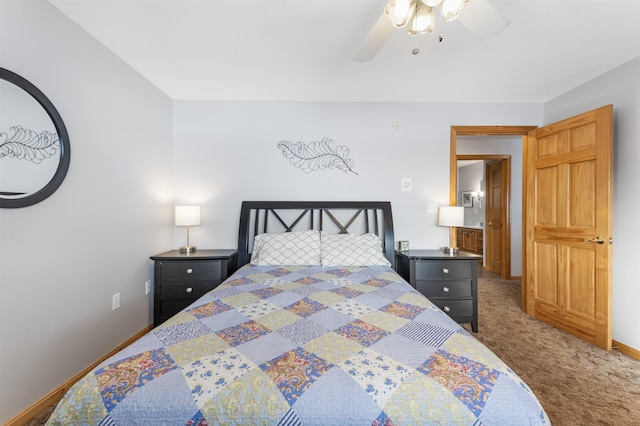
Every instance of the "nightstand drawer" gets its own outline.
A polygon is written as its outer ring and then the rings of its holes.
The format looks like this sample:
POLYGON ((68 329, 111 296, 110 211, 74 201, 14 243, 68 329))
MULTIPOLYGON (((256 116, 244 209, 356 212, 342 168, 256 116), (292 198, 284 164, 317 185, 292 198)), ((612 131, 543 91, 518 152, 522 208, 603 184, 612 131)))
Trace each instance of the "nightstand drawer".
POLYGON ((447 261, 432 261, 416 260, 415 265, 415 272, 417 277, 428 277, 431 279, 447 279, 472 278, 472 267, 469 262, 447 261))
POLYGON ((439 298, 448 298, 452 299, 457 298, 472 298, 472 284, 471 280, 465 281, 441 281, 417 280, 415 288, 428 298, 432 299, 439 298))
POLYGON ((451 317, 454 319, 461 317, 470 317, 474 314, 473 299, 464 300, 434 299, 432 302, 451 317))
POLYGON ((188 299, 192 301, 217 287, 221 282, 221 280, 206 281, 192 281, 178 282, 174 281, 168 282, 160 282, 160 292, 159 297, 162 299, 188 299))
POLYGON ((209 279, 213 279, 222 277, 221 261, 190 261, 192 262, 177 261, 173 262, 169 261, 163 261, 160 266, 160 280, 186 280, 209 279))

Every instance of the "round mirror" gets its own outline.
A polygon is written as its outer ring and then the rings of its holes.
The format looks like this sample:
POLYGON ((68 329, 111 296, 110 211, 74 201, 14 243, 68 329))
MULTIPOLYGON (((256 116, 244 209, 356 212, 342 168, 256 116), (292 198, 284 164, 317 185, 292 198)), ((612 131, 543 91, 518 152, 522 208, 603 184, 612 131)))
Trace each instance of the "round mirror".
POLYGON ((60 186, 66 175, 70 161, 70 148, 68 135, 64 124, 58 112, 48 98, 36 87, 27 80, 8 70, 0 67, 0 207, 7 208, 23 207, 35 204, 47 198, 60 186))

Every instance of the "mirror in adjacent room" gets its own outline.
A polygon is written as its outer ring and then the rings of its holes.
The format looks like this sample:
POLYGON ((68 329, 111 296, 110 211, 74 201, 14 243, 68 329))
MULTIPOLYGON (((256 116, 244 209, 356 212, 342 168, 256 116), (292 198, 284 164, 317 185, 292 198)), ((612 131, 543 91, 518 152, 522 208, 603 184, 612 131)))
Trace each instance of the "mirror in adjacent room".
POLYGON ((58 112, 49 99, 34 85, 22 77, 4 68, 0 68, 0 207, 7 208, 25 207, 43 201, 57 190, 66 176, 70 161, 70 148, 67 130, 58 112))
POLYGON ((483 203, 484 195, 484 184, 485 160, 478 159, 478 160, 457 160, 458 170, 458 176, 457 205, 461 205, 465 207, 465 212, 464 225, 467 227, 475 227, 482 228, 484 224, 484 207, 483 203))

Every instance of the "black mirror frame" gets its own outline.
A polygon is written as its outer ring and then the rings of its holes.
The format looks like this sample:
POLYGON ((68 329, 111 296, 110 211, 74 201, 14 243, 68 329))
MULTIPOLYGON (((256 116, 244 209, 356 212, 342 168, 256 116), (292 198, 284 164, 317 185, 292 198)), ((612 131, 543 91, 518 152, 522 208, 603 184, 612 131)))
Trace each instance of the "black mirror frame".
POLYGON ((6 69, 0 67, 0 78, 16 85, 24 90, 34 98, 44 109, 52 120, 58 134, 60 145, 60 159, 55 173, 49 182, 39 190, 25 197, 8 199, 4 198, 0 195, 0 208, 17 208, 30 206, 40 202, 52 195, 59 187, 65 178, 70 164, 70 150, 69 137, 63 121, 57 110, 49 99, 34 85, 22 77, 6 69))

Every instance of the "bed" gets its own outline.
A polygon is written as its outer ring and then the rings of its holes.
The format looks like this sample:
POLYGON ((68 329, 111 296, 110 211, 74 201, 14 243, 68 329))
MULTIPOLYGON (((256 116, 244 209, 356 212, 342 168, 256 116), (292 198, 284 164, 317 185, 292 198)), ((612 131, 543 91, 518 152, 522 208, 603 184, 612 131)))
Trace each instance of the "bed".
POLYGON ((253 202, 242 202, 238 235, 238 270, 225 282, 146 335, 107 360, 73 386, 58 405, 47 424, 160 425, 262 424, 267 425, 547 425, 550 420, 529 387, 500 359, 401 278, 393 269, 394 240, 390 202, 253 202))

